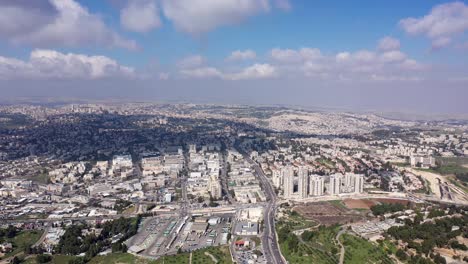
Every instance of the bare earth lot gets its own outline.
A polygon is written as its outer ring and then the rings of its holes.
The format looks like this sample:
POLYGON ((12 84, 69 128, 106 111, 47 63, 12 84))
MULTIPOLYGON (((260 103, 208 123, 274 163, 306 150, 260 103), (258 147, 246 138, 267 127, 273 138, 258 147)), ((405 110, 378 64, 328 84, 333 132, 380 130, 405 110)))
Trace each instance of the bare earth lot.
POLYGON ((346 199, 343 201, 347 208, 348 207, 350 209, 369 209, 374 205, 377 203, 373 201, 365 199, 346 199))
POLYGON ((359 213, 341 206, 328 202, 318 202, 316 203, 309 203, 302 205, 298 205, 292 209, 297 212, 301 215, 307 219, 313 220, 320 223, 322 225, 344 224, 359 221, 365 218, 359 213))
POLYGON ((392 199, 376 198, 378 199, 373 199, 373 200, 378 202, 381 203, 398 204, 408 205, 409 203, 409 201, 408 200, 400 199, 392 199))

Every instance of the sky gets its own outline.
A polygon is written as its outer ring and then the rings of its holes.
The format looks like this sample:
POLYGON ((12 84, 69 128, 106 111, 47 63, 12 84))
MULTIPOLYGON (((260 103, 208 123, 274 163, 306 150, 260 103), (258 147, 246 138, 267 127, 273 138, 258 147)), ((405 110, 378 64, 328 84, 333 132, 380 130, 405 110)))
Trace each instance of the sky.
POLYGON ((118 99, 135 101, 213 103, 224 104, 283 105, 332 108, 336 109, 426 113, 468 113, 468 2, 462 1, 395 0, 391 1, 281 0, 14 0, 0 0, 0 99, 31 97, 94 99, 118 99))

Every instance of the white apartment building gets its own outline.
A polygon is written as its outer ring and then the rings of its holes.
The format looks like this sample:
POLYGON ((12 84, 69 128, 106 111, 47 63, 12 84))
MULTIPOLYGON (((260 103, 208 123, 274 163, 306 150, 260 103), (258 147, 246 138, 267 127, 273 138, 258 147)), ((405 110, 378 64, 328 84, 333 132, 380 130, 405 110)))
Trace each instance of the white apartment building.
POLYGON ((290 198, 293 196, 294 192, 294 171, 292 166, 288 165, 282 169, 282 174, 284 185, 283 183, 284 189, 284 197, 286 198, 290 198))
POLYGON ((330 179, 328 193, 332 195, 337 195, 340 193, 342 181, 342 175, 340 174, 335 174, 330 176, 330 179))
POLYGON ((310 175, 309 186, 309 195, 312 196, 322 196, 324 193, 324 177, 323 177, 316 175, 312 175, 311 177, 310 175))
POLYGON ((300 198, 307 198, 308 194, 309 177, 308 173, 309 173, 308 169, 305 167, 300 167, 298 173, 298 194, 300 198))

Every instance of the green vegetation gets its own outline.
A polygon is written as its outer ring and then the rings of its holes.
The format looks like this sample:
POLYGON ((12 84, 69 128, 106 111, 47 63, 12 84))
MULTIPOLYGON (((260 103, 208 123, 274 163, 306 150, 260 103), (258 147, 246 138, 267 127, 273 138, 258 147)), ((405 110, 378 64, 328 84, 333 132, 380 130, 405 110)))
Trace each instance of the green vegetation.
POLYGON ((408 167, 410 165, 409 162, 391 162, 391 166, 392 165, 399 167, 408 167))
POLYGON ((291 224, 287 221, 282 221, 277 223, 278 237, 281 251, 285 258, 291 263, 316 263, 320 264, 325 263, 337 263, 338 259, 337 255, 338 251, 338 247, 335 240, 335 237, 339 229, 339 226, 325 227, 320 227, 316 230, 312 231, 306 231, 299 237, 292 233, 291 224))
POLYGON ((192 264, 209 264, 213 263, 224 264, 231 264, 232 262, 229 249, 227 246, 223 246, 225 247, 210 247, 193 252, 192 259, 192 264), (218 261, 216 262, 215 263, 211 256, 212 256, 218 261))
POLYGON ((468 185, 468 158, 464 157, 439 157, 436 161, 436 167, 429 169, 418 169, 421 170, 431 172, 447 176, 450 175, 454 175, 466 188, 468 185))
POLYGON ((174 256, 164 256, 153 263, 155 264, 178 264, 189 263, 189 253, 181 253, 183 254, 178 254, 174 256))
POLYGON ((42 169, 42 171, 38 174, 35 176, 29 177, 28 179, 35 182, 43 184, 47 184, 50 183, 50 179, 48 173, 46 169, 42 169))
POLYGON ((328 202, 334 205, 339 208, 347 209, 348 208, 344 205, 342 200, 333 200, 328 202))
POLYGON ((382 204, 375 205, 371 207, 371 210, 374 215, 383 215, 383 214, 396 212, 404 210, 406 207, 402 204, 395 203, 395 204, 386 203, 382 203, 382 204))
MULTIPOLYGON (((232 262, 230 252, 228 246, 223 246, 221 247, 210 247, 192 252, 192 264, 212 264, 216 263, 220 264, 231 264, 232 262), (213 256, 217 262, 214 262, 213 256)), ((190 253, 180 253, 180 254, 162 257, 154 262, 150 262, 153 264, 184 264, 189 263, 190 253)))
POLYGON ((16 255, 30 248, 34 243, 38 241, 42 234, 42 231, 35 230, 27 231, 20 231, 12 226, 7 227, 9 228, 4 229, 0 229, 0 243, 7 242, 11 243, 13 247, 13 251, 6 254, 4 258, 16 255))
POLYGON ((308 220, 295 211, 291 211, 286 213, 288 216, 287 215, 287 220, 280 220, 279 223, 281 225, 287 225, 290 230, 298 230, 313 227, 317 225, 317 223, 311 220, 308 220))
POLYGON ((329 168, 335 168, 335 164, 336 165, 334 161, 330 159, 325 157, 322 157, 318 159, 317 158, 316 162, 320 163, 325 166, 329 168))
POLYGON ((107 264, 122 263, 143 264, 153 263, 148 260, 141 258, 136 257, 133 255, 126 253, 117 253, 119 254, 112 253, 114 254, 109 254, 102 256, 97 256, 92 259, 89 263, 92 264, 107 264))
MULTIPOLYGON (((97 236, 92 233, 85 235, 81 232, 87 227, 77 225, 71 226, 66 229, 65 233, 61 238, 56 248, 54 249, 56 253, 67 255, 77 255, 81 253, 85 253, 84 261, 89 261, 105 248, 111 247, 113 252, 126 252, 126 246, 122 244, 128 238, 136 234, 140 220, 140 216, 136 218, 120 218, 113 221, 106 222, 98 227, 102 227, 101 235, 97 236), (111 245, 111 238, 117 238, 119 241, 111 245)), ((72 260, 78 263, 82 260, 72 260)))
MULTIPOLYGON (((437 263, 442 263, 440 259, 435 255, 433 251, 435 247, 441 247, 461 249, 462 246, 456 241, 456 237, 462 235, 467 238, 468 234, 468 217, 465 213, 464 216, 439 219, 429 222, 421 223, 417 221, 406 220, 404 226, 396 227, 391 227, 387 232, 391 237, 397 240, 401 240, 406 243, 408 249, 413 249, 420 255, 430 256, 437 263)), ((461 209, 455 208, 451 208, 449 214, 462 213, 461 209)), ((440 215, 440 210, 432 210, 434 217, 440 215)), ((404 259, 403 254, 399 253, 404 259)))
POLYGON ((345 248, 345 263, 353 264, 370 263, 395 263, 387 256, 387 252, 377 245, 375 245, 368 241, 364 239, 351 235, 347 234, 343 234, 340 238, 345 248))
POLYGON ((461 189, 466 193, 468 193, 468 182, 463 182, 456 177, 450 177, 449 175, 448 179, 450 182, 456 186, 461 189))
POLYGON ((120 212, 122 212, 129 207, 132 203, 129 201, 121 199, 118 199, 115 204, 114 209, 120 212))
POLYGON ((47 263, 51 261, 53 256, 44 254, 40 254, 36 256, 36 261, 39 263, 47 263))

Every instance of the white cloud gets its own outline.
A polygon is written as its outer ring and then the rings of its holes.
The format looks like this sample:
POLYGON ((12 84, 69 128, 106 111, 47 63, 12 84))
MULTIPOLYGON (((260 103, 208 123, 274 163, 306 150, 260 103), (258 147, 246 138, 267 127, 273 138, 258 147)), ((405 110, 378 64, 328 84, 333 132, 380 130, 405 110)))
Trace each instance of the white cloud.
POLYGON ((122 9, 120 15, 121 21, 121 25, 126 29, 130 31, 141 32, 148 32, 153 29, 161 26, 161 21, 159 15, 159 10, 156 4, 155 0, 128 0, 127 6, 122 9))
POLYGON ((181 73, 185 76, 195 78, 205 79, 206 78, 222 78, 223 74, 217 69, 213 67, 204 67, 200 68, 182 70, 181 73))
POLYGON ((420 18, 407 18, 400 21, 400 24, 407 33, 414 35, 424 35, 431 39, 434 48, 440 48, 449 45, 454 37, 468 30, 468 6, 461 2, 453 2, 451 3, 441 4, 434 7, 429 14, 420 18))
POLYGON ((205 59, 203 56, 199 55, 193 55, 184 58, 178 61, 177 65, 178 67, 183 69, 188 68, 193 68, 198 67, 204 64, 205 60, 205 59))
POLYGON ((439 37, 441 38, 437 38, 432 41, 432 47, 433 49, 437 49, 445 47, 451 44, 452 40, 451 38, 447 37, 439 37))
POLYGON ((260 13, 264 13, 270 11, 270 0, 189 0, 162 0, 162 7, 164 15, 171 20, 177 29, 192 34, 198 34, 205 33, 221 26, 231 25, 239 23, 247 18, 260 13))
MULTIPOLYGON (((270 52, 270 56, 273 60, 272 67, 275 67, 275 74, 279 76, 300 77, 301 75, 320 80, 329 79, 338 80, 373 80, 372 75, 379 76, 392 76, 396 78, 390 78, 394 80, 399 76, 406 78, 411 73, 423 75, 428 67, 410 58, 404 53, 397 48, 397 45, 389 45, 383 51, 379 46, 375 51, 369 50, 360 50, 353 52, 345 51, 333 54, 322 54, 319 49, 309 48, 303 48, 298 50, 290 49, 274 49, 270 52)), ((410 76, 412 78, 419 76, 410 76)))
POLYGON ((354 59, 359 62, 371 62, 375 61, 376 57, 376 55, 374 52, 365 50, 361 50, 356 52, 352 55, 353 59, 354 59))
POLYGON ((401 66, 402 69, 409 70, 421 70, 425 69, 425 66, 418 62, 412 59, 407 59, 403 61, 400 66, 401 66))
POLYGON ((400 48, 400 41, 397 39, 390 37, 383 37, 379 42, 378 49, 382 51, 386 51, 399 50, 400 48))
POLYGON ((49 23, 53 22, 53 18, 58 14, 54 7, 47 1, 31 1, 25 2, 25 0, 4 0, 0 2, 0 36, 8 39, 18 35, 30 33, 49 23))
POLYGON ((277 61, 287 63, 291 63, 318 59, 322 57, 322 55, 319 49, 303 48, 299 50, 287 49, 282 49, 276 48, 271 50, 270 54, 272 59, 276 60, 277 61))
POLYGON ((0 79, 96 79, 110 77, 134 77, 134 69, 120 65, 116 61, 104 56, 92 56, 70 53, 66 54, 51 50, 33 50, 30 55, 29 61, 24 61, 12 58, 0 57, 0 79))
POLYGON ((337 54, 336 54, 335 58, 337 62, 345 62, 350 60, 351 58, 351 54, 348 52, 341 52, 337 54))
MULTIPOLYGON (((3 23, 12 24, 16 23, 22 25, 7 30, 3 27, 0 31, 4 37, 15 43, 21 43, 44 47, 45 46, 79 46, 83 45, 88 46, 92 45, 99 46, 117 47, 129 49, 136 49, 137 45, 135 41, 125 39, 114 31, 108 28, 99 16, 89 13, 88 10, 73 0, 49 0, 51 10, 38 11, 34 9, 34 4, 29 4, 30 2, 14 6, 14 9, 17 15, 23 14, 23 16, 12 17, 6 14, 12 8, 0 3, 0 17, 13 20, 5 21, 0 20, 3 23), (28 17, 27 14, 37 14, 32 17, 28 17), (47 17, 47 21, 44 21, 43 17, 47 17)), ((19 1, 20 4, 25 1, 19 1)))
POLYGON ((400 62, 406 59, 408 57, 403 52, 396 50, 392 51, 388 51, 383 53, 380 57, 383 62, 389 63, 396 62, 400 62))
POLYGON ((228 61, 233 61, 248 60, 255 59, 256 57, 256 53, 252 50, 246 50, 244 51, 238 50, 234 51, 225 59, 228 61))
POLYGON ((237 72, 224 72, 214 67, 202 67, 186 69, 182 69, 180 72, 184 78, 185 77, 200 79, 209 79, 216 78, 226 80, 230 80, 232 81, 243 80, 264 79, 274 77, 276 74, 276 69, 274 66, 267 64, 255 64, 244 68, 237 72))
POLYGON ((261 79, 270 78, 275 76, 276 72, 276 71, 275 67, 269 64, 255 64, 253 65, 248 67, 237 73, 225 75, 225 78, 231 80, 242 80, 261 79))

